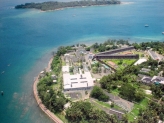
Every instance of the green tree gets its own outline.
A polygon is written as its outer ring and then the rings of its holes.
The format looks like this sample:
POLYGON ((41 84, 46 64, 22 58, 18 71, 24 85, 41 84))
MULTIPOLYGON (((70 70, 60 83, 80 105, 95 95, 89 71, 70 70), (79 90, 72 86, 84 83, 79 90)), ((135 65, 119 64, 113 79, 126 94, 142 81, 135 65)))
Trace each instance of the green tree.
POLYGON ((94 86, 92 91, 91 92, 90 96, 94 98, 96 98, 101 101, 108 101, 109 100, 109 96, 106 95, 100 87, 96 86, 94 86))
POLYGON ((124 98, 131 101, 132 100, 134 100, 135 96, 134 98, 135 93, 135 89, 131 84, 127 84, 123 86, 121 86, 120 91, 120 95, 124 98))

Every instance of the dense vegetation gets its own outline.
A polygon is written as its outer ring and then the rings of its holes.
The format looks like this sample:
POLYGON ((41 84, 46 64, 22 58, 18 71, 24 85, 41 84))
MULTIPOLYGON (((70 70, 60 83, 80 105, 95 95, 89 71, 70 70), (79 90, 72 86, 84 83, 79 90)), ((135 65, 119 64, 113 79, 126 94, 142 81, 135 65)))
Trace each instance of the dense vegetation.
POLYGON ((92 106, 90 102, 86 102, 78 101, 80 102, 76 102, 71 105, 71 107, 66 110, 66 117, 69 121, 71 123, 118 123, 118 122, 114 116, 106 114, 105 112, 97 109, 92 106))
POLYGON ((119 48, 118 45, 130 45, 128 41, 124 40, 111 40, 109 39, 103 43, 97 44, 99 43, 96 43, 91 46, 94 50, 96 52, 103 52, 108 50, 115 49, 119 48))
POLYGON ((157 98, 161 98, 164 94, 164 85, 152 85, 151 88, 152 91, 154 96, 157 98))
POLYGON ((109 100, 109 96, 106 95, 100 87, 96 86, 94 86, 92 91, 91 92, 90 96, 97 99, 101 101, 108 101, 109 100))
POLYGON ((147 48, 151 48, 155 51, 156 51, 160 54, 164 54, 164 42, 143 42, 141 43, 137 44, 139 43, 134 43, 132 44, 135 48, 136 49, 146 50, 147 48))
MULTIPOLYGON (((138 74, 142 74, 150 76, 158 75, 159 72, 164 70, 164 62, 162 61, 158 62, 150 58, 148 61, 136 66, 132 65, 127 65, 123 70, 118 70, 114 73, 103 77, 100 81, 101 87, 111 93, 116 94, 121 97, 134 103, 134 110, 130 111, 133 113, 133 121, 138 115, 137 122, 142 123, 147 122, 152 123, 157 122, 160 118, 160 120, 164 120, 164 85, 154 85, 156 84, 149 85, 145 85, 138 80, 138 74), (139 71, 143 68, 150 69, 150 72, 146 73, 139 71), (152 90, 152 95, 145 94, 145 90, 152 90), (138 108, 137 105, 141 105, 138 108)), ((61 78, 61 64, 62 66, 61 56, 68 52, 72 50, 76 50, 75 46, 59 47, 51 65, 52 73, 46 73, 43 78, 41 78, 38 84, 38 93, 44 105, 54 113, 63 111, 64 105, 68 100, 64 96, 60 89, 54 89, 53 87, 54 83, 52 81, 51 74, 55 74, 61 78)), ((114 116, 110 116, 103 111, 97 109, 89 102, 85 101, 83 102, 81 101, 79 102, 72 103, 70 107, 66 111, 66 117, 70 123, 110 123, 125 122, 123 121, 117 121, 114 116)), ((98 44, 96 43, 87 50, 93 49, 98 52, 119 47, 119 45, 131 45, 127 41, 121 40, 117 41, 113 40, 109 40, 102 44, 98 44)), ((100 101, 108 101, 110 96, 107 96, 101 88, 97 86, 94 86, 91 92, 90 96, 99 100, 100 101)), ((101 64, 98 62, 91 66, 93 72, 98 74, 101 70, 101 64)), ((148 43, 153 50, 157 46, 152 46, 152 44, 160 45, 159 41, 156 43, 152 42, 148 43)), ((142 46, 138 49, 144 49, 141 47, 147 48, 143 42, 142 44, 132 44, 135 46, 142 46)), ((159 47, 158 51, 162 51, 163 47, 159 47)), ((118 64, 122 64, 122 61, 119 61, 118 64)), ((84 44, 83 47, 87 47, 84 44)), ((128 114, 128 120, 129 118, 129 112, 128 114)), ((69 70, 72 72, 72 69, 69 70)), ((164 71, 163 74, 164 76, 164 71)))
POLYGON ((120 4, 120 1, 113 0, 109 1, 99 1, 95 0, 97 1, 78 1, 64 2, 60 2, 54 1, 56 2, 50 1, 52 2, 35 3, 25 3, 23 6, 23 4, 15 6, 16 10, 17 9, 32 8, 39 9, 43 11, 52 10, 53 10, 69 7, 80 7, 84 6, 99 5, 105 5, 116 4, 120 4))
POLYGON ((125 69, 116 71, 114 74, 111 74, 107 76, 102 77, 100 81, 101 87, 111 93, 116 94, 123 98, 124 99, 134 102, 134 108, 132 111, 132 113, 128 113, 127 116, 128 116, 128 120, 133 121, 134 121, 134 118, 138 117, 136 122, 143 123, 147 122, 149 123, 153 123, 158 121, 159 119, 164 120, 163 106, 161 105, 164 105, 164 96, 163 98, 164 92, 164 85, 158 84, 160 85, 151 84, 153 85, 146 85, 139 81, 138 73, 139 74, 147 75, 151 76, 158 75, 159 72, 164 70, 164 63, 163 61, 159 62, 156 61, 151 59, 148 59, 148 61, 136 66, 132 65, 131 66, 127 66, 125 69), (140 72, 141 68, 146 68, 152 70, 148 73, 144 73, 140 72), (152 95, 149 95, 145 94, 145 90, 147 90, 148 89, 152 91, 152 95), (152 103, 157 106, 158 107, 153 106, 152 107, 152 103))
POLYGON ((142 110, 141 108, 140 112, 140 116, 138 118, 138 123, 156 123, 160 120, 159 119, 163 121, 164 121, 164 104, 159 104, 155 102, 151 101, 150 101, 146 110, 142 110))
POLYGON ((53 82, 51 81, 53 81, 50 75, 48 74, 40 80, 37 86, 38 92, 39 95, 44 105, 53 112, 55 113, 57 112, 61 112, 63 110, 64 106, 65 103, 66 105, 66 100, 63 94, 64 93, 62 93, 59 91, 55 91, 52 87, 53 82))
POLYGON ((138 102, 142 100, 143 98, 144 100, 145 95, 143 91, 142 90, 136 91, 135 87, 134 87, 130 84, 126 84, 128 83, 124 84, 123 84, 119 90, 120 90, 120 94, 122 98, 123 97, 125 99, 132 101, 134 100, 138 102))
MULTIPOLYGON (((58 55, 59 53, 54 57, 54 58, 51 65, 52 72, 52 73, 48 73, 49 72, 44 73, 44 77, 42 77, 39 81, 38 86, 37 84, 38 93, 44 105, 50 110, 55 113, 60 112, 63 110, 65 103, 66 105, 67 100, 64 96, 64 95, 61 91, 60 89, 56 90, 54 90, 53 85, 54 85, 53 80, 51 76, 51 74, 54 73, 58 76, 60 73, 61 69, 61 65, 62 65, 60 56, 58 55)), ((59 79, 61 78, 57 78, 57 82, 59 79)), ((63 48, 58 48, 61 49, 63 48)), ((58 53, 59 51, 60 51, 59 49, 58 53)))

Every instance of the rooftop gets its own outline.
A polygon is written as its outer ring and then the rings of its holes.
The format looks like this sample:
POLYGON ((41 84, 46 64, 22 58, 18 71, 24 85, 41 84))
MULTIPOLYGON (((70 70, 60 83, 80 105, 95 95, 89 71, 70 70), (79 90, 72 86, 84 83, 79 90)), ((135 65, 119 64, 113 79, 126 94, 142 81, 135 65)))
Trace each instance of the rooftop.
POLYGON ((94 86, 93 79, 91 76, 90 72, 86 72, 83 74, 70 75, 69 73, 64 73, 63 75, 64 89, 70 89, 85 88, 94 86))
POLYGON ((145 76, 140 80, 143 82, 148 84, 149 83, 153 83, 151 81, 152 77, 146 76, 145 76))
POLYGON ((108 65, 109 64, 113 66, 117 66, 116 65, 114 62, 110 61, 108 61, 108 65))
POLYGON ((152 70, 145 68, 143 68, 139 71, 142 72, 147 73, 151 71, 152 70))
POLYGON ((133 64, 136 65, 142 64, 142 63, 147 61, 147 59, 146 58, 142 58, 140 59, 136 62, 133 64))
POLYGON ((152 59, 157 60, 159 59, 157 55, 154 51, 150 50, 148 50, 148 52, 152 59))
POLYGON ((151 81, 153 82, 157 82, 161 83, 164 82, 164 77, 156 76, 154 76, 151 81))
POLYGON ((63 66, 62 68, 62 72, 64 72, 68 73, 69 71, 69 66, 63 66))

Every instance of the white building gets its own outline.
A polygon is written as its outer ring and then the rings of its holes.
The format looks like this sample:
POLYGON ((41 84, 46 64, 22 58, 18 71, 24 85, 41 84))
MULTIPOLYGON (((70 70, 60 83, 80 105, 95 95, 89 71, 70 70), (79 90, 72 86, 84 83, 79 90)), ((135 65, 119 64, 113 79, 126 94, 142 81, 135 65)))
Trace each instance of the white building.
POLYGON ((164 84, 164 77, 157 76, 153 76, 152 80, 151 81, 155 83, 156 82, 160 84, 164 84))
POLYGON ((146 58, 142 58, 140 59, 136 62, 133 64, 136 65, 142 64, 142 63, 147 61, 147 59, 146 58))
POLYGON ((64 87, 64 91, 75 90, 82 90, 91 89, 94 85, 94 80, 91 75, 90 72, 85 72, 84 74, 80 73, 82 74, 71 75, 68 73, 64 73, 63 76, 64 87))
POLYGON ((69 66, 63 66, 62 68, 62 72, 65 73, 69 73, 69 66))

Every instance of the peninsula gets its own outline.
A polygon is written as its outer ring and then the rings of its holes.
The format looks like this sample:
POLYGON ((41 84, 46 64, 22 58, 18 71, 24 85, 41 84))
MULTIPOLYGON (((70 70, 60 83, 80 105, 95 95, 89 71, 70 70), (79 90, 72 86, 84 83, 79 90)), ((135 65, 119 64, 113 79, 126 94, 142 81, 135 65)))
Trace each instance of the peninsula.
POLYGON ((110 39, 101 44, 95 43, 89 47, 84 44, 78 44, 70 46, 62 46, 58 48, 57 52, 53 52, 53 57, 50 61, 47 68, 40 72, 34 83, 33 89, 35 97, 39 107, 55 122, 60 123, 77 123, 81 122, 92 123, 116 123, 120 122, 125 123, 129 122, 132 123, 141 123, 148 122, 152 123, 164 120, 163 114, 164 110, 164 71, 164 42, 147 42, 138 44, 134 43, 132 44, 124 40, 110 40, 110 39))
POLYGON ((52 1, 48 2, 38 3, 31 2, 33 3, 25 3, 23 6, 23 4, 15 6, 16 9, 22 9, 31 8, 38 9, 43 11, 54 10, 63 9, 61 8, 76 7, 90 6, 99 5, 105 5, 116 4, 120 4, 120 1, 114 0, 104 1, 100 1, 94 0, 96 1, 79 1, 63 2, 52 1))

